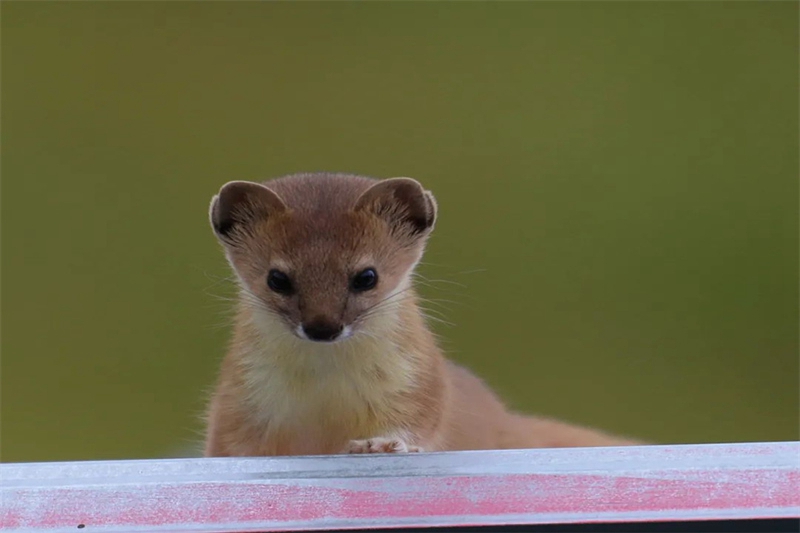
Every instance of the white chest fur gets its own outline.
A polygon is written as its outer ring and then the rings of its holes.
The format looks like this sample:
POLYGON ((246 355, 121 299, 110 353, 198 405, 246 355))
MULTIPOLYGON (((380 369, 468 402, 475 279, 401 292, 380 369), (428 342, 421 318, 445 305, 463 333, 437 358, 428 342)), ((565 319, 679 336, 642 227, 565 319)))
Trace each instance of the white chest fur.
POLYGON ((324 344, 299 339, 287 332, 286 327, 265 316, 258 316, 259 342, 241 357, 246 389, 256 422, 264 426, 266 433, 311 433, 333 429, 352 439, 374 437, 376 432, 393 431, 392 422, 402 412, 402 403, 397 401, 397 395, 414 388, 413 355, 402 352, 390 335, 378 336, 356 335, 340 343, 324 344))

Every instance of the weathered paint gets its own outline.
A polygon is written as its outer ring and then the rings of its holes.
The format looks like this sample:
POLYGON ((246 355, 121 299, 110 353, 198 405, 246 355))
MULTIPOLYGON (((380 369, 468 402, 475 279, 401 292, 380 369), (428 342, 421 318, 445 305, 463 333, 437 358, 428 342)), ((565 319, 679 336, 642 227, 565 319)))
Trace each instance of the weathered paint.
POLYGON ((0 465, 0 528, 3 532, 76 531, 80 524, 85 531, 188 531, 219 532, 374 527, 613 522, 740 518, 800 518, 800 442, 471 452, 426 454, 281 458, 174 459, 155 461, 115 461, 0 465))

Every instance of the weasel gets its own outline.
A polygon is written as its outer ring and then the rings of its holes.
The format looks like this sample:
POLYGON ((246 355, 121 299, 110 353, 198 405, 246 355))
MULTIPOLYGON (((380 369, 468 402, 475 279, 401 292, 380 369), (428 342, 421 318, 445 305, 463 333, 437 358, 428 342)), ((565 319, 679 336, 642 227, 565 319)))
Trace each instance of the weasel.
POLYGON ((300 455, 627 445, 636 441, 554 420, 512 413, 479 377, 444 357, 420 310, 410 276, 421 258, 437 217, 437 200, 414 179, 402 177, 381 180, 348 174, 296 174, 261 183, 234 181, 225 184, 210 204, 210 223, 237 278, 240 290, 233 337, 209 407, 205 456, 300 455))

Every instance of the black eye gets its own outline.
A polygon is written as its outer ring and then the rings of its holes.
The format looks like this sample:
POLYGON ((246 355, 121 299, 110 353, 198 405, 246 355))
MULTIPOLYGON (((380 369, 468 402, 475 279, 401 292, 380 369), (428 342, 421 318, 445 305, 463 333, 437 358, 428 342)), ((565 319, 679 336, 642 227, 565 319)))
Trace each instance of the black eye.
POLYGON ((273 269, 269 271, 267 278, 267 283, 270 289, 281 294, 291 294, 293 291, 293 286, 288 275, 278 270, 273 269))
POLYGON ((367 268, 354 276, 351 282, 351 289, 357 292, 366 291, 372 289, 376 286, 378 278, 376 271, 372 268, 367 268))

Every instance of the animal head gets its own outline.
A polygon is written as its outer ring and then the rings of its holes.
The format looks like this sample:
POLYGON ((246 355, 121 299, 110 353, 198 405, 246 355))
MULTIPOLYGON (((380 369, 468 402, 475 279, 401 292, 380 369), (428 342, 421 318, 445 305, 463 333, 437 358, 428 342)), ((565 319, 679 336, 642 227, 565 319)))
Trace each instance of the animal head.
POLYGON ((260 320, 270 322, 270 327, 286 327, 288 333, 310 342, 336 342, 358 335, 379 336, 382 324, 390 322, 410 284, 410 277, 424 250, 425 244, 436 220, 437 204, 432 194, 411 178, 394 178, 383 180, 340 174, 298 174, 262 183, 235 181, 225 184, 210 203, 210 222, 239 281, 243 303, 252 307, 260 320))

